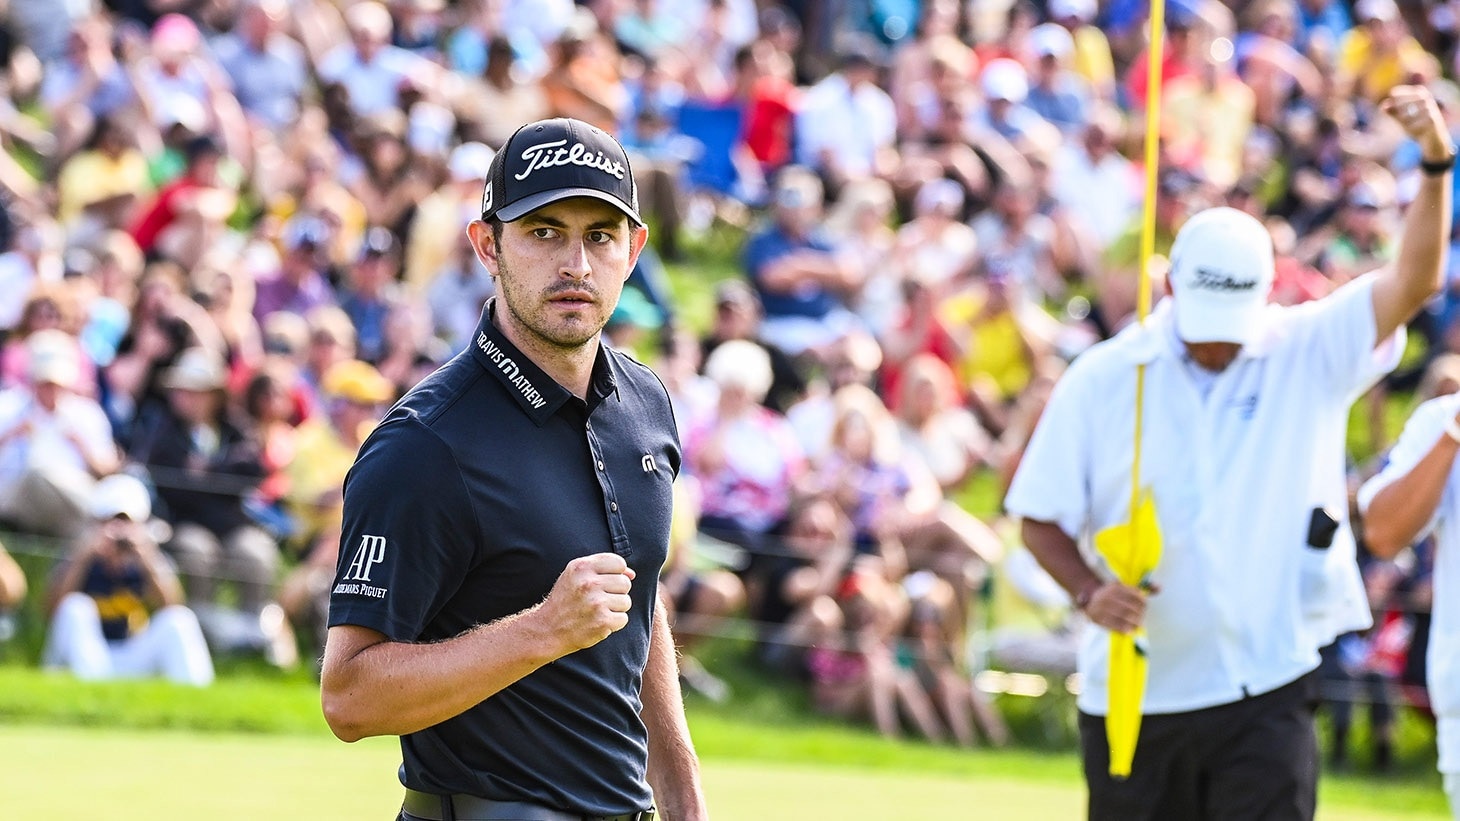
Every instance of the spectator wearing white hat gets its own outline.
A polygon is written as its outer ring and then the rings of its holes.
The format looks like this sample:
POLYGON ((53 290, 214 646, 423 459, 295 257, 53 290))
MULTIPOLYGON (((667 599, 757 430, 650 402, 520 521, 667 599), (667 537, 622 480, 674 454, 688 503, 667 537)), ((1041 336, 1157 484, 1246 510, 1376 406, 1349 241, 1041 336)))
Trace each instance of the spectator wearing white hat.
POLYGON ((148 526, 152 510, 148 490, 136 477, 117 473, 99 482, 90 498, 87 513, 93 531, 58 565, 45 594, 50 623, 42 664, 49 668, 67 669, 85 681, 160 676, 181 684, 205 687, 215 679, 213 665, 196 615, 183 604, 183 591, 170 563, 157 545, 148 526))
POLYGON ((37 331, 27 339, 29 384, 0 393, 0 517, 28 532, 57 536, 75 536, 83 520, 86 501, 97 479, 116 470, 119 458, 104 409, 94 400, 73 392, 80 368, 78 348, 74 338, 59 329, 37 331))
POLYGON ((978 261, 979 244, 974 229, 962 220, 965 198, 964 188, 948 178, 936 178, 925 183, 919 188, 914 199, 914 216, 897 230, 896 248, 891 262, 907 278, 915 278, 944 292, 951 281, 972 273, 978 261))
POLYGON ((1060 128, 1062 133, 1069 134, 1079 131, 1087 123, 1091 96, 1088 82, 1068 67, 1074 55, 1075 42, 1068 30, 1055 23, 1045 23, 1035 27, 1030 33, 1029 39, 1035 62, 1025 105, 1038 115, 1060 128))
MULTIPOLYGON (((404 281, 412 294, 421 294, 454 263, 455 250, 464 240, 466 224, 479 215, 483 180, 487 178, 495 150, 480 142, 465 142, 451 150, 447 163, 448 177, 439 188, 419 200, 407 231, 404 260, 404 281)), ((477 305, 470 322, 474 328, 481 306, 477 305)))
POLYGON ((1087 81, 1095 98, 1108 102, 1115 102, 1116 76, 1110 43, 1103 30, 1093 23, 1098 10, 1096 0, 1050 0, 1048 5, 1049 19, 1069 31, 1074 41, 1074 51, 1070 61, 1070 67, 1087 81))
POLYGON ((985 103, 982 115, 982 124, 1016 145, 1039 130, 1049 128, 1048 122, 1026 105, 1030 89, 1027 72, 1019 62, 1011 58, 996 58, 986 64, 980 76, 980 84, 985 103))
POLYGON ((190 603, 203 616, 205 629, 213 630, 220 581, 230 580, 236 584, 239 610, 257 618, 269 600, 280 557, 274 540, 247 514, 244 503, 265 475, 259 445, 226 417, 226 368, 219 354, 207 348, 195 347, 184 350, 160 380, 167 395, 167 411, 148 418, 148 424, 134 433, 130 457, 148 470, 175 534, 166 547, 178 562, 190 603))

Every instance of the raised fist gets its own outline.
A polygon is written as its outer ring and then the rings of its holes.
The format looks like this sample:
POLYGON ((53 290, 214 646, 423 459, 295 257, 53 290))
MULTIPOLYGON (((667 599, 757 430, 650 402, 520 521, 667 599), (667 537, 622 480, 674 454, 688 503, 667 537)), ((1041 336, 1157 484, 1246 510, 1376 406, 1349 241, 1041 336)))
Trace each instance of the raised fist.
POLYGON ((565 647, 564 655, 596 644, 627 624, 631 600, 629 595, 635 574, 622 557, 613 553, 600 553, 575 559, 565 567, 542 606, 542 612, 565 647))

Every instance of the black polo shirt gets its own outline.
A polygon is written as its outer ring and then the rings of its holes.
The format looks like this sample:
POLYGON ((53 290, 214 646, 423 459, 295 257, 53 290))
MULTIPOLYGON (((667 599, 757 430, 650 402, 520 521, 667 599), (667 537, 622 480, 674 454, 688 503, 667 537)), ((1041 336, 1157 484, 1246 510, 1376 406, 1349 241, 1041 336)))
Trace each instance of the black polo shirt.
POLYGON ((658 573, 666 557, 671 517, 671 486, 682 458, 667 392, 650 369, 622 353, 600 347, 586 403, 556 383, 501 335, 489 318, 496 306, 489 301, 473 344, 421 383, 395 406, 364 444, 345 482, 343 533, 328 623, 362 625, 402 642, 435 642, 541 603, 571 559, 601 552, 619 552, 636 572, 628 625, 598 644, 551 663, 450 720, 402 738, 404 786, 433 794, 462 793, 503 801, 527 801, 583 814, 608 815, 647 809, 653 801, 646 781, 647 733, 639 715, 641 676, 647 660, 658 573))

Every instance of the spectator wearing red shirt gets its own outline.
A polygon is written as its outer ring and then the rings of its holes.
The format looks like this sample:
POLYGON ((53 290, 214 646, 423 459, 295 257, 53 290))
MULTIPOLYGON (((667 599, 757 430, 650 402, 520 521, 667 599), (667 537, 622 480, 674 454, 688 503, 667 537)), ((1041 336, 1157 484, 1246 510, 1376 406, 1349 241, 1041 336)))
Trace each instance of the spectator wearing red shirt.
MULTIPOLYGON (((1196 76, 1201 62, 1198 52, 1201 39, 1195 30, 1198 20, 1194 15, 1177 7, 1171 7, 1166 18, 1166 38, 1163 52, 1161 72, 1163 86, 1179 78, 1196 76)), ((1148 51, 1143 50, 1132 62, 1125 79, 1125 87, 1132 106, 1138 109, 1145 106, 1147 98, 1147 86, 1149 79, 1148 51)))
POLYGON ((744 47, 737 52, 735 62, 737 77, 735 96, 740 100, 744 112, 742 142, 767 176, 787 164, 791 157, 792 130, 798 91, 788 75, 789 70, 778 70, 778 64, 786 58, 769 41, 761 40, 744 47))
POLYGON ((182 175, 158 191, 152 202, 145 206, 130 232, 140 249, 150 258, 171 258, 189 268, 201 250, 211 247, 210 236, 232 212, 236 203, 236 195, 221 184, 218 171, 223 154, 220 144, 211 136, 199 136, 188 142, 185 149, 186 167, 182 175))

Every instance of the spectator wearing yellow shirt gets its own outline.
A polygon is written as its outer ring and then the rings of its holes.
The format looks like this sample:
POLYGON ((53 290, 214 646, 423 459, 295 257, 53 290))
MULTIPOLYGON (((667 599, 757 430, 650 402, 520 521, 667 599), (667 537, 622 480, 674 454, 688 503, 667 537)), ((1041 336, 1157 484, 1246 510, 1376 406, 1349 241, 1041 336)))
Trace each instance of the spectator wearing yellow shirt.
POLYGON ((331 366, 322 380, 321 391, 325 414, 316 414, 297 428, 294 458, 288 466, 289 481, 288 502, 301 524, 301 532, 311 537, 321 536, 339 524, 342 482, 361 444, 379 418, 383 406, 395 397, 394 385, 369 364, 359 360, 347 360, 331 366))
POLYGON ((1015 294, 1016 284, 1005 274, 992 272, 978 284, 947 298, 942 308, 950 327, 964 338, 963 350, 956 367, 961 382, 967 386, 969 405, 984 426, 996 435, 1004 429, 1014 403, 1038 370, 1047 346, 1020 316, 1021 311, 1039 309, 1015 294))
POLYGON ((1340 44, 1337 72, 1338 97, 1346 100, 1356 92, 1375 105, 1387 96, 1392 88, 1401 84, 1425 83, 1439 75, 1439 65, 1410 32, 1394 0, 1358 0, 1354 8, 1361 25, 1349 30, 1340 44))
MULTIPOLYGON (((404 264, 404 280, 413 295, 423 294, 435 279, 453 265, 454 250, 459 244, 467 223, 479 216, 483 181, 488 175, 495 151, 483 143, 469 142, 458 146, 452 151, 448 163, 449 178, 438 188, 419 202, 407 233, 404 264)), ((474 315, 479 314, 481 306, 477 305, 474 315)))
POLYGON ((396 398, 393 384, 368 363, 353 359, 337 363, 327 370, 320 386, 326 414, 314 416, 297 428, 294 458, 287 469, 289 488, 287 500, 308 546, 304 560, 283 582, 279 600, 297 633, 312 637, 322 648, 330 583, 335 571, 343 497, 342 488, 345 475, 353 463, 359 448, 380 417, 385 404, 396 398))
POLYGON ((60 169, 58 181, 58 218, 78 235, 128 226, 140 197, 151 190, 146 159, 136 145, 134 137, 112 116, 104 115, 96 119, 92 132, 83 149, 66 161, 60 169))
POLYGON ((1163 96, 1162 115, 1164 136, 1171 155, 1198 168, 1205 179, 1223 191, 1235 183, 1240 175, 1244 149, 1254 121, 1257 95, 1236 73, 1232 59, 1219 59, 1209 54, 1202 60, 1194 74, 1177 78, 1168 85, 1163 96))
POLYGON ((1092 93, 1096 98, 1108 101, 1114 101, 1116 86, 1116 76, 1110 43, 1104 32, 1091 23, 1098 10, 1096 0, 1050 0, 1048 7, 1050 20, 1069 30, 1074 42, 1074 51, 1069 65, 1089 83, 1092 93))

